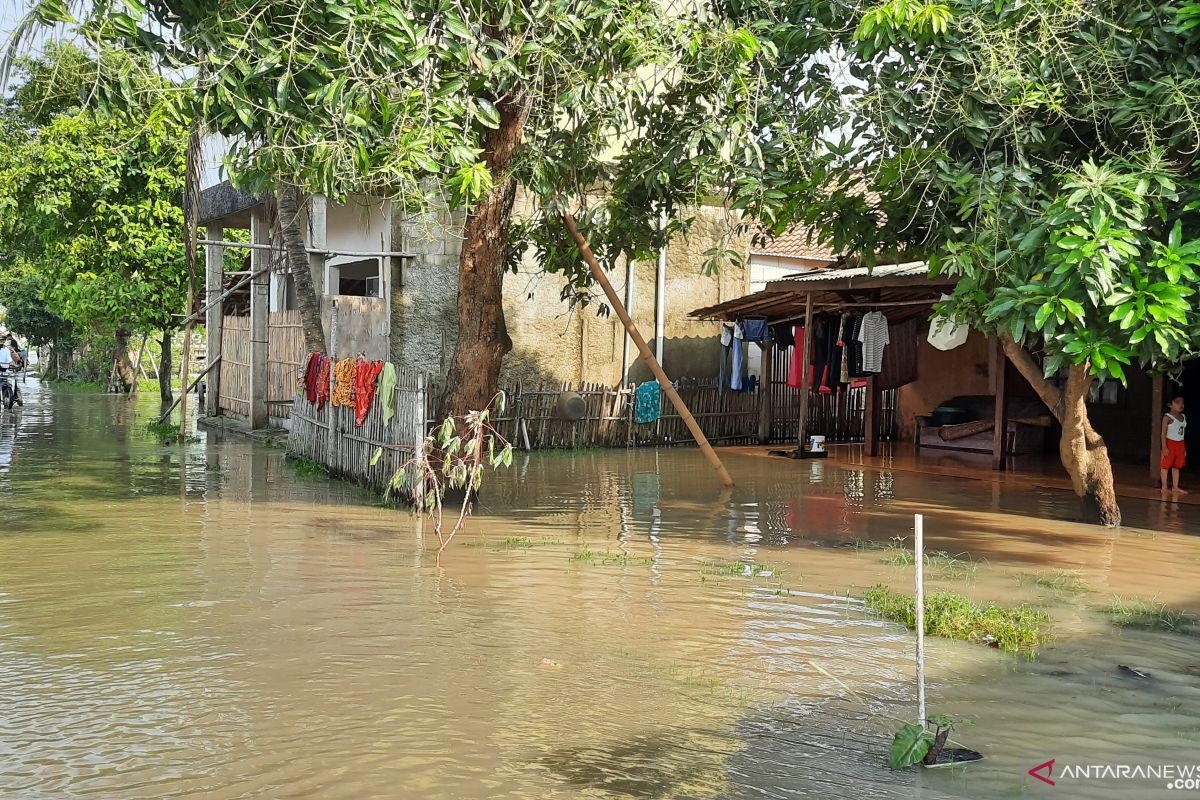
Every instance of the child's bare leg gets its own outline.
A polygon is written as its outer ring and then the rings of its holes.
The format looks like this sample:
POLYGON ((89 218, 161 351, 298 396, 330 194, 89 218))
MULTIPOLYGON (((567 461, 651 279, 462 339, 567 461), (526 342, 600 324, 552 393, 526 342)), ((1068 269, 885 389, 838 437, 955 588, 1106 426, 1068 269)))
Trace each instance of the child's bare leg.
POLYGON ((1187 493, 1181 489, 1179 485, 1180 481, 1180 469, 1176 468, 1172 469, 1173 489, 1173 494, 1182 494, 1187 493))
POLYGON ((1169 491, 1169 484, 1168 480, 1169 470, 1163 467, 1160 471, 1160 484, 1161 494, 1165 497, 1169 491))

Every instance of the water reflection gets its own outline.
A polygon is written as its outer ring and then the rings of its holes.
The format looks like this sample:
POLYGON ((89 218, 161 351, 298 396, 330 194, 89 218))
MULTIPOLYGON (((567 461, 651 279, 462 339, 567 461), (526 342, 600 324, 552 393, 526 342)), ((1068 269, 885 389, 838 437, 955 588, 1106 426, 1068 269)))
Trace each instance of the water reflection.
MULTIPOLYGON (((0 551, 0 795, 25 798, 120 797, 724 798, 1013 797, 1031 791, 1025 769, 1052 756, 1188 758, 1196 739, 1195 639, 1114 631, 1093 608, 1112 595, 1152 596, 1183 608, 1200 608, 1194 582, 1200 539, 1128 529, 1113 533, 1063 521, 1071 500, 1056 493, 1002 494, 989 484, 752 457, 729 459, 739 486, 722 492, 700 454, 687 450, 519 454, 512 470, 493 477, 476 517, 439 569, 422 545, 423 522, 380 507, 345 483, 298 478, 279 452, 211 434, 188 448, 162 447, 143 430, 155 402, 33 391, 19 425, 2 428, 10 462, 0 481, 6 512, 0 551), (966 576, 931 571, 931 584, 983 598, 1037 601, 1053 613, 1061 639, 1033 664, 956 642, 930 642, 932 708, 979 723, 960 735, 989 759, 959 774, 890 773, 882 764, 894 719, 911 716, 911 636, 865 612, 853 595, 877 582, 905 585, 910 575, 868 544, 909 535, 913 511, 928 513, 931 545, 979 562, 966 576), (1048 594, 1023 575, 1071 568, 1092 591, 1079 597, 1048 594), (1130 683, 1115 664, 1134 664, 1155 676, 1150 683, 1130 683)), ((1084 797, 1129 796, 1128 787, 1089 787, 1084 797)))

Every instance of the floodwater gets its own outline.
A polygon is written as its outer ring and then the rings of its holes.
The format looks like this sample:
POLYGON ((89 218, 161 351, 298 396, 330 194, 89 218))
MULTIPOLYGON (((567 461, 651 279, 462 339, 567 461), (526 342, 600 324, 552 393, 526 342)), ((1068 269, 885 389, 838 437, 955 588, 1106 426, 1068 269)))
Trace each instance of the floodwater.
POLYGON ((1069 522, 1073 500, 1058 491, 1000 493, 988 483, 732 455, 726 460, 739 488, 723 493, 699 454, 687 449, 526 454, 488 483, 479 513, 436 565, 429 523, 380 507, 349 485, 299 476, 278 450, 215 434, 184 449, 160 446, 144 431, 153 403, 40 389, 29 383, 27 408, 0 421, 0 798, 80 798, 848 798, 1179 797, 1160 780, 1065 780, 1064 764, 1192 764, 1200 741, 1200 637, 1116 629, 1099 610, 1115 596, 1156 599, 1200 613, 1200 520, 1168 505, 1126 501, 1127 518, 1170 531, 1101 530, 1069 522), (878 544, 909 535, 912 512, 924 511, 929 546, 960 558, 930 569, 930 583, 984 600, 1037 602, 1053 614, 1056 639, 1035 662, 964 642, 928 642, 929 710, 962 720, 953 737, 987 757, 969 768, 893 773, 885 765, 894 720, 915 717, 911 634, 866 612, 856 597, 874 583, 908 586, 912 567, 890 566, 878 544), (1088 591, 1059 592, 1034 578, 1068 570, 1088 591), (1054 789, 1025 773, 1053 757, 1059 765, 1054 789), (752 576, 727 567, 737 561, 756 566, 752 576))

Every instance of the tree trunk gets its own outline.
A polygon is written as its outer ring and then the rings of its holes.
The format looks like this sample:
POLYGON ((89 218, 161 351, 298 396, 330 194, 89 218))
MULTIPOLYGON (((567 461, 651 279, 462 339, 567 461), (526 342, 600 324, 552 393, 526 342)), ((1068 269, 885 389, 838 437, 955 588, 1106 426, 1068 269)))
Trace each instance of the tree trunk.
POLYGON ((489 134, 483 157, 493 177, 493 189, 480 200, 467 219, 460 262, 457 302, 457 341, 448 371, 446 391, 442 404, 442 416, 459 416, 486 408, 497 393, 503 357, 513 348, 506 326, 503 305, 504 258, 509 239, 511 215, 516 193, 516 178, 510 174, 511 162, 520 144, 528 108, 523 101, 510 100, 497 103, 501 125, 489 134))
POLYGON ((288 265, 295 284, 298 308, 307 352, 326 353, 326 344, 319 302, 313 282, 304 235, 300 222, 300 209, 304 202, 298 186, 285 182, 280 182, 276 193, 278 221, 284 242, 288 265))
POLYGON ((1087 365, 1072 365, 1069 369, 1066 387, 1061 391, 1046 379, 1041 368, 1023 347, 1006 335, 1001 338, 1006 353, 1062 426, 1059 448, 1060 458, 1071 478, 1074 491, 1081 498, 1084 520, 1109 527, 1121 525, 1121 514, 1116 497, 1113 474, 1106 444, 1089 422, 1086 401, 1093 380, 1087 365))
POLYGON ((115 332, 114 365, 112 372, 109 390, 114 392, 131 393, 136 383, 136 377, 130 356, 129 349, 131 334, 129 330, 123 326, 118 326, 115 332))
POLYGON ((161 337, 161 350, 158 373, 160 399, 163 404, 169 404, 173 401, 172 380, 172 342, 173 336, 171 330, 163 329, 161 337))

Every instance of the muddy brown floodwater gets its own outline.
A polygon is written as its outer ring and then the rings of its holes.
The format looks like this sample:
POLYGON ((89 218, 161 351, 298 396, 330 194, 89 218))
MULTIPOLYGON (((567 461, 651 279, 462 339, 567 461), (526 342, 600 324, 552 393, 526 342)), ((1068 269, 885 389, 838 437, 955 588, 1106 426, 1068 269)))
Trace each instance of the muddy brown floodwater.
POLYGON ((1068 522, 1074 502, 1060 491, 998 493, 990 484, 741 456, 727 458, 739 488, 722 494, 699 453, 687 449, 521 454, 512 469, 490 480, 480 512, 436 567, 427 526, 404 513, 379 508, 352 486, 299 476, 279 451, 216 434, 183 450, 158 446, 143 429, 153 407, 104 396, 58 393, 28 385, 29 406, 0 421, 0 798, 92 798, 848 798, 1179 797, 1157 781, 1041 784, 1025 772, 1045 760, 1088 764, 1191 763, 1200 741, 1200 640, 1188 635, 1116 629, 1099 610, 1118 595, 1200 612, 1200 543, 1180 510, 1126 501, 1126 518, 1174 530, 1165 534, 1129 527, 1113 533, 1068 522), (888 540, 910 535, 912 512, 924 511, 930 547, 957 556, 931 567, 931 583, 981 599, 1037 603, 1053 616, 1056 639, 1034 662, 963 642, 929 642, 930 709, 972 722, 954 737, 988 756, 968 769, 893 773, 885 767, 893 721, 914 716, 910 633, 867 612, 856 597, 876 582, 908 587, 911 568, 889 565, 888 540), (1151 674, 1139 679, 1117 669, 1122 663, 1151 674), (1055 588, 1061 570, 1074 591, 1055 588))

